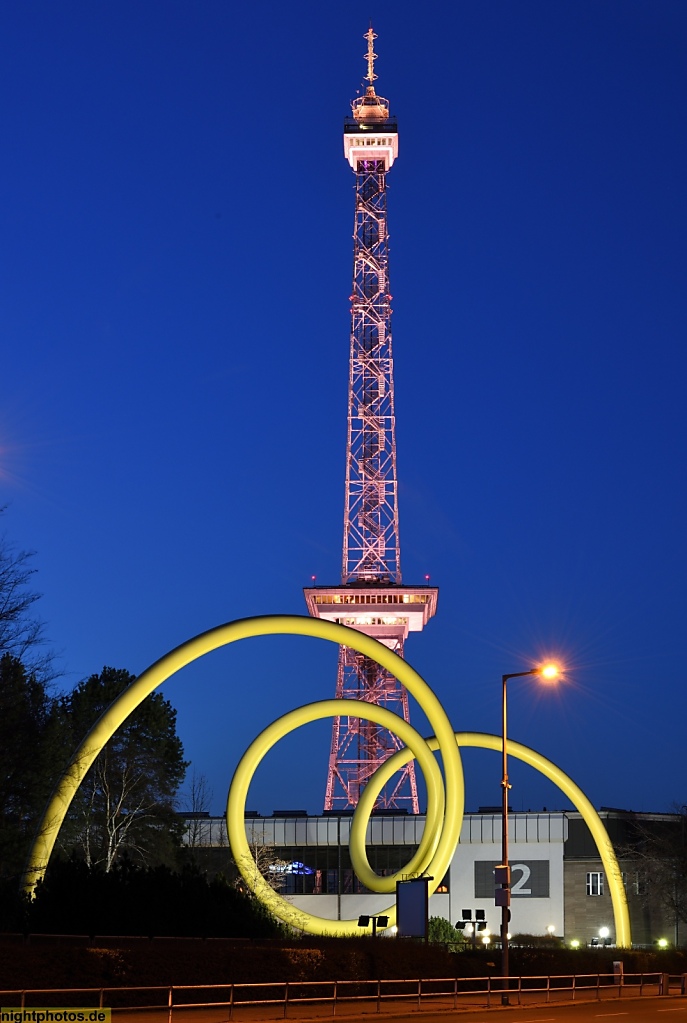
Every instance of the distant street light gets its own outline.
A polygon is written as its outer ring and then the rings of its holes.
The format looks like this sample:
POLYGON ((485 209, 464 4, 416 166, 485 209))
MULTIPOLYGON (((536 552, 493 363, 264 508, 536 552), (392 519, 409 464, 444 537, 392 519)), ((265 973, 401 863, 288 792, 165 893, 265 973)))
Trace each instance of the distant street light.
POLYGON ((504 988, 501 998, 501 1005, 509 1005, 509 934, 510 900, 510 868, 508 858, 508 794, 511 787, 508 778, 507 745, 507 683, 509 679, 527 676, 537 675, 548 681, 557 680, 560 675, 560 669, 554 664, 549 663, 526 671, 502 675, 502 863, 495 869, 495 881, 502 886, 496 889, 495 896, 496 905, 501 907, 501 973, 504 979, 504 988))
POLYGON ((388 916, 384 915, 376 916, 360 915, 358 919, 358 926, 366 928, 372 923, 372 936, 376 937, 378 925, 382 930, 388 927, 388 916))

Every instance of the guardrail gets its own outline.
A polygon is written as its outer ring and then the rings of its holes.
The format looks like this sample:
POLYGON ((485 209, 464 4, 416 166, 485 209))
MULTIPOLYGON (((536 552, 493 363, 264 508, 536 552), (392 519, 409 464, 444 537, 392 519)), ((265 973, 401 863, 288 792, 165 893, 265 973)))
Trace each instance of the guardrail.
POLYGON ((511 977, 507 982, 500 977, 421 978, 410 980, 387 980, 295 981, 191 985, 0 990, 0 1005, 4 1008, 30 1009, 48 1004, 95 1008, 110 1007, 115 1015, 136 1010, 156 1011, 171 1023, 175 1013, 202 1008, 227 1008, 229 1020, 241 1009, 260 1006, 280 1007, 284 1019, 299 1006, 325 1006, 333 1017, 347 1008, 366 1003, 370 1012, 380 1013, 394 1005, 413 1004, 413 1011, 425 1009, 486 1007, 499 1004, 506 990, 512 1004, 588 999, 600 1000, 613 998, 687 994, 687 974, 600 974, 511 977))

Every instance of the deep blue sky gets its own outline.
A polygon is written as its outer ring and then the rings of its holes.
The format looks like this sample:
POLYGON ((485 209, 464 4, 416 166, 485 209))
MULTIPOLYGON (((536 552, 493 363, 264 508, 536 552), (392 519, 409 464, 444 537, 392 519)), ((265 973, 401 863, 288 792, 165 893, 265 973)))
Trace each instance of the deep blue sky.
MULTIPOLYGON (((457 729, 498 731, 500 673, 525 669, 544 653, 560 653, 569 668, 568 681, 553 693, 525 680, 511 686, 511 734, 559 762, 598 804, 658 811, 687 800, 685 744, 687 651, 685 423, 687 219, 687 5, 669 0, 466 0, 462 2, 230 3, 226 0, 22 0, 0 12, 0 201, 2 375, 0 489, 9 537, 35 550, 42 611, 69 687, 106 664, 138 672, 175 645, 214 625, 251 614, 303 613, 302 585, 338 580, 342 527, 353 185, 342 151, 342 120, 364 74, 365 31, 371 14, 378 35, 378 87, 400 120, 400 156, 389 177, 389 198, 403 575, 408 584, 430 577, 440 588, 439 615, 407 648, 408 658, 437 691, 457 729)), ((167 682, 187 755, 214 787, 213 809, 220 812, 233 769, 249 740, 279 712, 334 693, 336 648, 318 641, 246 641, 167 682)), ((248 802, 257 809, 322 806, 330 728, 306 728, 264 762, 248 802)), ((494 754, 466 755, 469 809, 499 800, 500 765, 494 754)), ((513 806, 528 809, 566 805, 547 784, 525 769, 514 771, 513 806)))

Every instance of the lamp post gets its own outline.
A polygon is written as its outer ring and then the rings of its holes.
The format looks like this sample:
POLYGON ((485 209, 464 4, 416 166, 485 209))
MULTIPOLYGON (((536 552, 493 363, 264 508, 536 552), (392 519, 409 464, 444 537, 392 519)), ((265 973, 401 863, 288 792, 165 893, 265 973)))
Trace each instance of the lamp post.
POLYGON ((376 916, 360 915, 358 919, 358 927, 368 927, 372 922, 372 936, 376 938, 378 926, 383 929, 387 928, 388 924, 388 916, 384 915, 376 916))
POLYGON ((502 955, 501 962, 501 971, 504 989, 501 998, 501 1005, 509 1005, 509 928, 510 906, 510 882, 508 816, 508 794, 511 787, 508 778, 507 741, 507 683, 509 679, 537 675, 550 680, 556 679, 560 673, 558 668, 551 663, 530 670, 502 675, 502 862, 495 870, 495 881, 502 886, 495 891, 495 904, 501 907, 501 920, 500 931, 502 955))

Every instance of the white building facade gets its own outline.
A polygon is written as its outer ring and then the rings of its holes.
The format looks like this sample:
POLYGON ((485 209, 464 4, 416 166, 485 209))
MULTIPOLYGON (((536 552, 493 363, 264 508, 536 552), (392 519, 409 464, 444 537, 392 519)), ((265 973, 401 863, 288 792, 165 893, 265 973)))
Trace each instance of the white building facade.
MULTIPOLYGON (((371 893, 360 885, 351 868, 348 849, 351 815, 308 816, 304 813, 284 811, 267 818, 257 815, 246 817, 246 831, 249 843, 264 864, 262 869, 282 874, 281 891, 288 900, 307 912, 329 919, 354 919, 361 915, 377 915, 388 907, 393 897, 371 893)), ((509 819, 512 878, 511 933, 564 935, 564 847, 568 832, 566 813, 512 813, 509 819)), ((472 921, 478 917, 487 925, 482 931, 498 932, 499 914, 494 901, 494 866, 500 862, 501 836, 501 814, 491 812, 465 814, 459 843, 449 869, 429 903, 430 916, 444 917, 454 924, 464 919, 464 911, 469 910, 472 921)), ((419 844, 425 827, 425 815, 375 814, 368 823, 366 843, 371 866, 380 874, 400 872, 419 844)), ((187 842, 197 849, 220 849, 228 847, 225 819, 200 815, 188 820, 187 842)))

